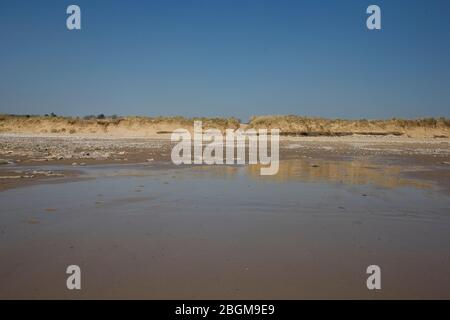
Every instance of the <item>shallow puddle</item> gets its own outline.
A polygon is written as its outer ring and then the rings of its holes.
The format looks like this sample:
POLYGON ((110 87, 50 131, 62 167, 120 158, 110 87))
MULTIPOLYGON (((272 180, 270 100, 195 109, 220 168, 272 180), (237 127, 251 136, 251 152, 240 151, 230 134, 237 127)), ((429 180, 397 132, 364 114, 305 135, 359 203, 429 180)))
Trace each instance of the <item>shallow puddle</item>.
POLYGON ((398 167, 383 168, 369 162, 289 160, 281 162, 278 175, 261 177, 257 166, 206 166, 178 167, 159 165, 141 165, 95 166, 83 168, 84 176, 91 179, 55 184, 42 184, 0 192, 1 209, 0 214, 0 298, 232 298, 427 298, 450 298, 450 196, 435 190, 431 183, 406 177, 398 167), (382 290, 375 294, 366 288, 366 267, 372 264, 380 265, 382 272, 382 290), (66 290, 66 267, 72 264, 80 265, 82 272, 82 291, 75 292, 66 290))

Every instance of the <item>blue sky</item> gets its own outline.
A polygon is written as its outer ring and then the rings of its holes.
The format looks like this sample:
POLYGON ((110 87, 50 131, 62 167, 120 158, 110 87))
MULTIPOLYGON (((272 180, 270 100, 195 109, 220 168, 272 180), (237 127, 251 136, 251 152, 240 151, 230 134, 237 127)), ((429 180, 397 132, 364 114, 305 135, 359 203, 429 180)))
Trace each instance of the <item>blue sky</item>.
POLYGON ((258 114, 294 114, 335 118, 374 118, 440 116, 450 117, 450 0, 409 1, 349 0, 344 1, 186 0, 181 1, 47 0, 38 1, 0 0, 0 113, 41 114, 53 112, 63 115, 110 114, 131 115, 237 116, 243 120, 258 114), (71 4, 79 4, 82 12, 82 31, 68 31, 66 27, 66 7, 71 4), (366 27, 366 7, 371 4, 380 5, 382 12, 382 31, 369 31, 366 27))

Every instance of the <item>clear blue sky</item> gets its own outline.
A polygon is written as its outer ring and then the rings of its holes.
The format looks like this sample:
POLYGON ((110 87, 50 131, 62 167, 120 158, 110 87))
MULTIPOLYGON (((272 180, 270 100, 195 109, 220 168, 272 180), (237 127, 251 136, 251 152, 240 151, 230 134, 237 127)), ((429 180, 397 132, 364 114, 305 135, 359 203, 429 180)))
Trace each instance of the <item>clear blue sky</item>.
POLYGON ((41 114, 53 112, 63 115, 110 114, 129 115, 237 116, 244 120, 255 114, 293 114, 339 118, 374 118, 438 116, 450 117, 450 0, 408 0, 382 1, 378 0, 306 1, 225 0, 139 1, 62 0, 46 1, 0 0, 0 113, 41 114), (376 3, 382 8, 382 31, 369 31, 366 27, 366 7, 376 3), (77 3, 82 9, 82 31, 66 30, 66 7, 77 3))

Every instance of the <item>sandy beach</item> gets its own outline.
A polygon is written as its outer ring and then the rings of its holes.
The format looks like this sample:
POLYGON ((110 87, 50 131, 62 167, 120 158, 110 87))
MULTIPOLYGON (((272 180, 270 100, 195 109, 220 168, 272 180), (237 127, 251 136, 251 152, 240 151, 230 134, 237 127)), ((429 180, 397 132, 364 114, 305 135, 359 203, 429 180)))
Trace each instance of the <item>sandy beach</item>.
MULTIPOLYGON (((171 151, 174 145, 170 140, 170 133, 137 138, 117 138, 97 137, 90 135, 67 136, 43 134, 0 134, 0 176, 2 189, 23 185, 42 180, 53 181, 80 176, 77 170, 88 165, 121 164, 148 164, 157 163, 171 165, 171 151), (47 166, 55 166, 56 171, 38 169, 47 166), (60 171, 64 166, 64 174, 60 171)), ((344 137, 282 137, 280 145, 280 160, 301 160, 312 165, 308 170, 315 175, 333 176, 337 179, 344 179, 339 173, 323 172, 332 162, 347 163, 358 163, 396 169, 397 174, 426 181, 445 192, 449 192, 450 138, 413 138, 390 136, 371 136, 357 135, 344 137), (325 163, 321 168, 317 163, 325 163)), ((289 173, 282 170, 274 179, 289 178, 289 173)))
POLYGON ((73 298, 242 299, 360 298, 449 298, 450 238, 450 140, 445 138, 413 138, 393 136, 283 137, 280 146, 280 170, 275 176, 259 176, 258 165, 174 166, 170 159, 171 143, 167 135, 141 138, 112 138, 85 136, 2 134, 0 138, 0 200, 2 204, 0 229, 2 260, 0 267, 0 297, 4 299, 17 298, 73 298), (383 267, 385 290, 374 292, 367 291, 365 267, 370 264, 377 264, 383 267), (65 265, 79 264, 83 271, 83 290, 74 293, 65 289, 65 265))

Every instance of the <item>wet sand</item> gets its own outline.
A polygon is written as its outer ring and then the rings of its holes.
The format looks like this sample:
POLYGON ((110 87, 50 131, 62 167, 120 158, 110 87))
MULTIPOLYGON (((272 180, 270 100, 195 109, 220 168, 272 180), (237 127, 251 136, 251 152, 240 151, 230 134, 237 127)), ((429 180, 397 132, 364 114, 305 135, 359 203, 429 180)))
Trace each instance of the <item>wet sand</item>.
MULTIPOLYGON (((21 148, 19 138, 0 137, 2 156, 13 163, 0 166, 1 176, 13 170, 45 170, 61 173, 62 177, 22 178, 0 192, 0 298, 59 298, 242 299, 364 298, 450 298, 450 239, 449 140, 418 141, 395 138, 293 138, 282 142, 280 170, 276 176, 260 176, 258 166, 175 166, 170 163, 170 142, 135 139, 135 145, 116 143, 113 157, 51 159, 42 162, 32 160, 41 157, 33 148, 44 143, 54 144, 45 138, 21 148), (369 291, 366 287, 366 266, 378 264, 382 271, 382 291, 369 291), (82 271, 82 291, 66 290, 66 266, 78 264, 82 271), (132 160, 113 160, 124 156, 132 160), (86 165, 71 165, 82 160, 86 165), (148 149, 156 151, 148 157, 148 149)), ((79 144, 75 152, 91 152, 109 140, 93 140, 79 144)), ((106 147, 101 152, 112 152, 106 147)))

